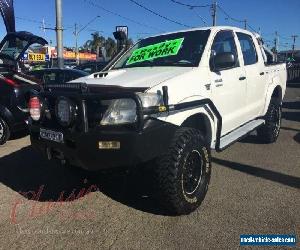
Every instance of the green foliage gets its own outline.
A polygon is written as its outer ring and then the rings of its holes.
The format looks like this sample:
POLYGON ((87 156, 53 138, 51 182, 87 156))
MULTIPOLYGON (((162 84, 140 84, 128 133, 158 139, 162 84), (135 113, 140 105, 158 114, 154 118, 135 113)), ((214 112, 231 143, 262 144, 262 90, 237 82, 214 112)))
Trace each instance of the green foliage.
POLYGON ((108 37, 105 42, 105 46, 106 52, 108 57, 111 57, 116 54, 117 50, 117 46, 115 40, 109 37, 108 37))
MULTIPOLYGON (((106 56, 110 58, 114 56, 117 52, 117 45, 116 41, 112 38, 110 37, 106 38, 102 36, 101 36, 99 32, 95 32, 91 34, 91 39, 85 42, 81 49, 85 51, 89 51, 93 53, 97 53, 101 48, 101 47, 105 47, 106 51, 106 56)), ((129 47, 133 45, 133 43, 132 39, 128 39, 126 42, 126 46, 129 47)))

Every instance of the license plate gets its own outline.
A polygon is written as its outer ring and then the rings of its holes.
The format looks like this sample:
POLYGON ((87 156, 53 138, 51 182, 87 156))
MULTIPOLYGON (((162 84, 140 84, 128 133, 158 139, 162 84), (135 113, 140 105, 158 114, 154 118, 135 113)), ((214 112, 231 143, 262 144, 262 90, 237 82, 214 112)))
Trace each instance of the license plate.
POLYGON ((58 143, 62 143, 64 142, 63 133, 59 132, 57 132, 45 129, 40 129, 40 137, 46 140, 53 141, 58 143))
POLYGON ((42 62, 43 62, 47 59, 46 58, 45 54, 29 53, 28 56, 29 61, 42 62))

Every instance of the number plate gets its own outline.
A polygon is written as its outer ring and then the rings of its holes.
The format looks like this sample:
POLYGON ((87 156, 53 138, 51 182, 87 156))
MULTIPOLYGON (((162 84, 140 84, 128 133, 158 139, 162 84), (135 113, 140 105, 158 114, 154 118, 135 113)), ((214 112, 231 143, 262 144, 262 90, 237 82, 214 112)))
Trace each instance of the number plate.
POLYGON ((46 57, 45 54, 39 54, 33 53, 29 53, 28 56, 29 61, 42 62, 46 61, 46 57))
POLYGON ((46 140, 53 141, 58 143, 62 143, 64 142, 63 133, 59 132, 57 132, 45 129, 40 129, 40 137, 46 140))

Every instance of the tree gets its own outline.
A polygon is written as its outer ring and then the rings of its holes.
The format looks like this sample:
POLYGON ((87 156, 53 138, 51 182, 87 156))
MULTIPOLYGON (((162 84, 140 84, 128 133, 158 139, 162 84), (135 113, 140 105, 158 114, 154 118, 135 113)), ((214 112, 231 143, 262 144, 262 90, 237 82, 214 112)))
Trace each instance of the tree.
POLYGON ((134 43, 132 39, 130 38, 129 37, 126 41, 126 46, 127 48, 131 47, 134 43))
POLYGON ((92 39, 87 41, 83 46, 83 48, 89 50, 94 53, 99 53, 99 49, 104 45, 105 45, 105 38, 102 36, 101 36, 99 32, 95 32, 90 35, 92 35, 92 39))
MULTIPOLYGON (((99 32, 95 32, 91 34, 92 38, 84 43, 84 44, 80 49, 84 51, 88 51, 94 53, 98 53, 99 56, 100 47, 104 47, 106 51, 106 55, 108 58, 112 58, 117 52, 117 44, 115 40, 113 38, 109 37, 106 39, 105 37, 101 36, 99 32)), ((133 44, 133 40, 130 38, 126 40, 126 47, 128 48, 132 46, 133 44)))
POLYGON ((109 37, 108 37, 105 43, 105 47, 107 55, 107 57, 111 58, 112 57, 116 54, 117 50, 117 46, 115 40, 109 37))

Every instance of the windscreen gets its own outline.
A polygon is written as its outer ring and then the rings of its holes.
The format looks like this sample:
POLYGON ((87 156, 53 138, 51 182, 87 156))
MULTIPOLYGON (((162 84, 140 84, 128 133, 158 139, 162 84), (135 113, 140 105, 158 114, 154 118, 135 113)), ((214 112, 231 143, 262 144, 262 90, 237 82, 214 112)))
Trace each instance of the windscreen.
POLYGON ((22 53, 24 49, 28 44, 29 42, 26 40, 21 40, 20 38, 16 38, 12 40, 7 40, 0 51, 0 56, 8 58, 14 60, 16 60, 20 54, 21 53, 22 53))
POLYGON ((197 67, 199 64, 211 30, 198 30, 196 31, 181 32, 170 34, 147 38, 140 41, 122 56, 122 57, 116 64, 113 69, 140 67, 168 66, 187 67, 197 67))

